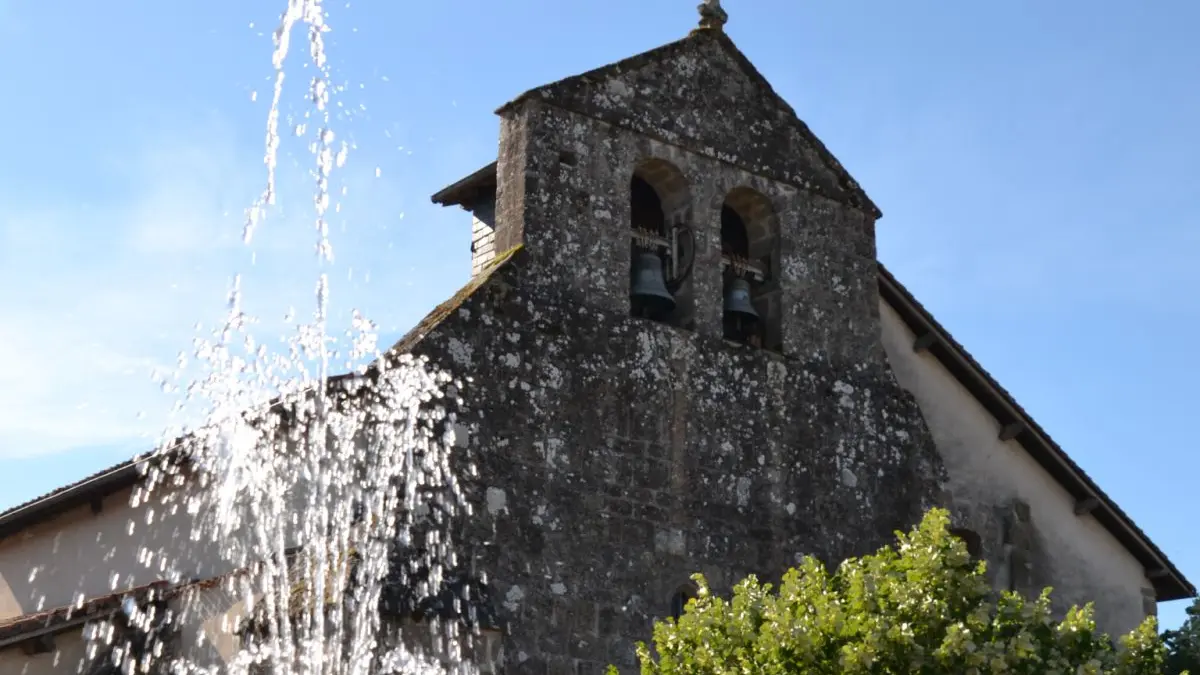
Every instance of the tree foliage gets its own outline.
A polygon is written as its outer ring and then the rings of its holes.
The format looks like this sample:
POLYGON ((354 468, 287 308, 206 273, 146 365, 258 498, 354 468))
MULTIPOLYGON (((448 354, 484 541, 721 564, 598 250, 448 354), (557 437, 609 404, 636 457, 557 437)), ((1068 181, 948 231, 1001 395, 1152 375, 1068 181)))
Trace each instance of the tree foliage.
POLYGON ((871 555, 846 561, 832 574, 811 556, 785 575, 777 589, 750 576, 737 585, 730 600, 714 596, 702 575, 694 576, 700 592, 677 621, 670 619, 657 623, 653 632, 654 652, 645 643, 637 645, 642 675, 822 674, 837 675, 910 673, 959 675, 1010 674, 1149 675, 1162 673, 1166 651, 1152 617, 1120 640, 1120 649, 1095 628, 1091 605, 1071 609, 1061 621, 1053 620, 1048 589, 1032 602, 1013 592, 995 596, 985 579, 983 563, 973 563, 964 543, 948 531, 949 513, 936 508, 909 534, 897 534, 898 542, 871 555))
POLYGON ((1163 636, 1167 650, 1165 674, 1176 675, 1190 671, 1194 673, 1200 673, 1200 600, 1196 600, 1187 610, 1187 618, 1179 629, 1166 631, 1163 636))

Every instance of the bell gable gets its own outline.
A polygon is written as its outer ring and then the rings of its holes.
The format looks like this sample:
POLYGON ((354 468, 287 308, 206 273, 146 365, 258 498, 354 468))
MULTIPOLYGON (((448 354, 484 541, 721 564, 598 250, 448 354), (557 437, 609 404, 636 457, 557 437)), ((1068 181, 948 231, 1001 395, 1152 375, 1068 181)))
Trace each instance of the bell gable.
POLYGON ((758 175, 792 185, 858 209, 877 219, 882 214, 849 173, 724 33, 713 29, 698 29, 685 38, 592 71, 529 90, 496 111, 503 116, 530 98, 711 157, 758 175))

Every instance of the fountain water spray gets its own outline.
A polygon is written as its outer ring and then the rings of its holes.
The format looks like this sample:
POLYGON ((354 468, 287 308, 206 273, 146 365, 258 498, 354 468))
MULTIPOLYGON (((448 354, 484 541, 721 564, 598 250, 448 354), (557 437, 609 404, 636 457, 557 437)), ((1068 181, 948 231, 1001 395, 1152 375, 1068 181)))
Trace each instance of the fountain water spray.
MULTIPOLYGON (((329 280, 323 271, 318 278, 313 322, 299 326, 283 354, 272 354, 247 331, 253 320, 243 312, 240 278, 234 278, 226 321, 211 339, 196 339, 194 354, 206 374, 189 385, 176 410, 197 405, 205 411, 203 423, 169 433, 160 450, 146 462, 147 472, 132 501, 146 515, 140 527, 154 528, 156 514, 188 514, 193 525, 188 539, 163 550, 139 550, 138 560, 162 573, 163 584, 88 631, 93 666, 119 666, 125 671, 221 674, 348 675, 469 671, 472 665, 411 650, 405 632, 429 631, 430 627, 385 626, 379 610, 387 583, 398 583, 410 596, 432 595, 442 588, 444 571, 457 563, 445 525, 461 506, 460 491, 452 470, 446 429, 451 417, 441 402, 457 387, 446 373, 434 372, 418 359, 380 355, 374 325, 356 313, 348 335, 350 361, 373 363, 347 376, 330 378, 329 280), (400 550, 418 551, 422 576, 396 580, 393 561, 400 550)), ((330 175, 345 160, 345 146, 336 154, 329 112, 330 87, 323 37, 328 28, 320 0, 289 0, 273 39, 274 90, 265 128, 266 188, 247 212, 243 238, 248 245, 275 200, 280 106, 291 36, 297 24, 306 25, 314 76, 308 92, 320 130, 310 148, 316 157, 314 207, 319 265, 333 260, 327 221, 330 175)), ((438 629, 439 651, 453 655, 471 637, 448 625, 438 629)))

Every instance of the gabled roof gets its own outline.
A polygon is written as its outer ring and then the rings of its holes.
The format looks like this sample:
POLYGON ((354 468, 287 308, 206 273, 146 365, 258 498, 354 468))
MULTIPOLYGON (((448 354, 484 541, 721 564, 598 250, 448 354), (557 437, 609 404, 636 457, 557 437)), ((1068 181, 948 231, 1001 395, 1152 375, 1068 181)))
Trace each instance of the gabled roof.
POLYGON ((857 182, 723 31, 716 30, 696 30, 685 38, 590 71, 528 90, 496 110, 503 116, 526 100, 534 99, 674 144, 699 142, 688 149, 862 209, 878 219, 882 214, 857 182), (693 108, 704 113, 692 124, 679 121, 679 113, 693 108), (654 106, 648 91, 672 98, 673 103, 654 106), (619 79, 635 84, 616 94, 609 85, 619 79), (746 85, 730 92, 731 77, 741 77, 746 85), (732 61, 732 70, 717 67, 722 59, 732 61), (729 134, 715 132, 723 124, 729 134))
POLYGON ((496 274, 507 267, 512 261, 516 260, 524 249, 521 244, 499 254, 489 262, 457 292, 446 301, 440 304, 388 350, 389 355, 407 353, 429 333, 437 327, 456 310, 460 307, 478 291, 496 274))

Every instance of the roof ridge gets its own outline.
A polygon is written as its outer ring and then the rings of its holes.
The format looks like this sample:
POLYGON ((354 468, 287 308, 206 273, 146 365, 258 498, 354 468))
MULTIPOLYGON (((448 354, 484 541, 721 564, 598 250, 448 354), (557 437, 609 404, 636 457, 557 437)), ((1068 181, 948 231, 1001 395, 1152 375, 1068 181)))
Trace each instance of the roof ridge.
POLYGON ((527 99, 540 94, 549 88, 563 82, 571 80, 588 80, 610 72, 621 72, 631 66, 638 67, 656 57, 667 54, 682 47, 696 38, 694 33, 651 49, 626 57, 608 64, 602 65, 574 75, 569 75, 525 90, 496 109, 495 114, 501 115, 514 108, 527 99))

